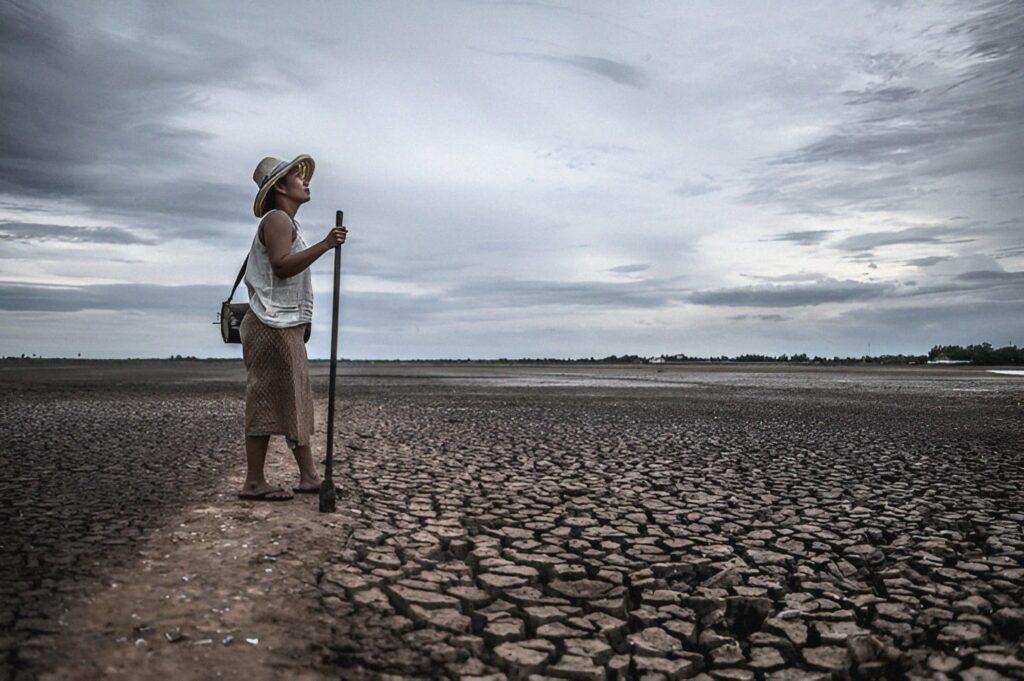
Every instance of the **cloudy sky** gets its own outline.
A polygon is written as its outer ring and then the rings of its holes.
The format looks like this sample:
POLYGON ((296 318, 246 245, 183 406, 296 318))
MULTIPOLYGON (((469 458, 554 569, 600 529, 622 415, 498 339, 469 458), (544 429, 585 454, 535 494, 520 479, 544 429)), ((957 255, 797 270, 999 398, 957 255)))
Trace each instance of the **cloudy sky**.
MULTIPOLYGON (((317 162, 311 200, 296 216, 308 241, 320 239, 343 208, 351 235, 343 250, 341 355, 356 358, 582 356, 630 353, 736 354, 746 352, 851 355, 925 351, 935 343, 1024 343, 1024 8, 1020 1, 592 2, 449 0, 406 2, 5 2, 0 13, 0 353, 97 357, 240 356, 240 346, 225 346, 212 322, 254 235, 252 171, 261 157, 311 154, 317 162)), ((317 304, 310 356, 329 354, 331 258, 313 265, 317 304)))

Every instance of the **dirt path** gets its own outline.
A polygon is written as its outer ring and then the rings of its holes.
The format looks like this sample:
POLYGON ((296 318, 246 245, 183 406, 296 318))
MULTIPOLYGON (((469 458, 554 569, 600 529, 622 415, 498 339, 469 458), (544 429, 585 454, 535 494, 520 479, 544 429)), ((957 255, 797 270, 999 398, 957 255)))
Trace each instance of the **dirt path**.
MULTIPOLYGON (((60 630, 51 641, 37 641, 37 645, 51 644, 56 655, 54 668, 40 679, 91 679, 100 678, 161 679, 176 678, 317 679, 329 676, 320 667, 323 642, 329 637, 331 622, 320 605, 316 581, 327 550, 346 542, 352 503, 343 489, 338 513, 330 516, 318 513, 316 495, 297 495, 293 501, 278 503, 240 502, 233 493, 241 484, 244 471, 239 467, 211 501, 187 510, 140 545, 138 564, 113 572, 100 589, 73 606, 60 621, 60 630)), ((288 449, 275 437, 268 455, 268 480, 285 485, 295 478, 294 464, 288 449)), ((321 431, 313 450, 323 452, 321 431)))

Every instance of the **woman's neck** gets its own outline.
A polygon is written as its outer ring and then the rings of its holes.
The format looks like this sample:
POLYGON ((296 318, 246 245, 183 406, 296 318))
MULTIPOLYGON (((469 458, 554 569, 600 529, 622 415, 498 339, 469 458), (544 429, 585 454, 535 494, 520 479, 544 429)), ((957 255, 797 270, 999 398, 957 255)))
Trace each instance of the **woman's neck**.
POLYGON ((297 202, 292 201, 285 197, 279 195, 275 202, 275 208, 287 213, 290 218, 294 219, 298 209, 301 204, 297 202))

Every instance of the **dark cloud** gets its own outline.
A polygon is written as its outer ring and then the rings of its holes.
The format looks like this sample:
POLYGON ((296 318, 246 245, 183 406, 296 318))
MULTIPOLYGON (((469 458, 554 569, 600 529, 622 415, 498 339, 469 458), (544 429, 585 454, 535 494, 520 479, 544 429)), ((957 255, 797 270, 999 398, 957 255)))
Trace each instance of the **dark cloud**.
POLYGON ((997 249, 993 254, 993 257, 1001 259, 1006 258, 1016 257, 1024 255, 1024 245, 1020 246, 1010 246, 997 249))
POLYGON ((906 305, 879 307, 873 306, 850 309, 839 315, 839 319, 867 326, 879 326, 895 330, 913 329, 926 331, 925 342, 935 344, 960 342, 975 343, 988 339, 998 344, 1015 340, 1019 343, 1021 339, 1020 319, 1024 318, 1024 302, 1019 300, 980 302, 944 301, 929 305, 906 305))
POLYGON ((921 91, 912 87, 887 86, 883 87, 872 87, 857 91, 848 91, 843 94, 848 94, 847 104, 854 105, 876 103, 893 103, 905 101, 921 93, 921 91))
MULTIPOLYGON (((403 293, 344 292, 344 317, 355 324, 383 323, 389 326, 440 317, 470 319, 506 315, 509 309, 568 306, 653 309, 681 302, 684 292, 667 279, 623 282, 571 282, 480 279, 460 284, 439 295, 426 296, 403 293)), ((229 284, 173 286, 150 284, 105 284, 74 286, 47 285, 0 282, 0 310, 66 312, 89 310, 113 310, 129 312, 165 311, 186 316, 209 316, 212 321, 229 290, 229 284)), ((329 310, 329 296, 320 291, 316 300, 317 310, 329 310)), ((239 300, 245 300, 244 285, 240 289, 239 300)))
MULTIPOLYGON (((907 299, 894 304, 879 305, 874 303, 849 306, 828 321, 828 326, 855 327, 860 331, 861 343, 850 346, 855 349, 846 354, 859 354, 867 351, 866 342, 872 340, 873 354, 905 352, 924 353, 934 345, 957 344, 964 345, 988 341, 998 346, 1014 343, 1020 345, 1024 337, 1019 319, 1024 318, 1024 304, 1021 300, 1011 301, 975 301, 938 298, 933 301, 924 302, 918 299, 907 299)), ((832 350, 824 348, 820 350, 811 349, 809 354, 833 354, 832 350)))
POLYGON ((951 256, 926 256, 924 257, 916 258, 905 261, 906 265, 921 267, 930 267, 940 262, 943 262, 951 259, 951 256))
POLYGON ((151 241, 122 228, 105 226, 97 227, 74 226, 38 223, 31 223, 6 221, 0 223, 0 240, 14 240, 28 242, 59 241, 77 243, 99 243, 129 245, 151 243, 151 241))
POLYGON ((648 270, 650 266, 649 264, 630 264, 609 268, 607 271, 624 274, 640 272, 648 270))
POLYGON ((975 240, 971 238, 955 238, 955 235, 963 235, 965 230, 953 227, 914 227, 898 230, 874 232, 854 235, 843 239, 833 244, 834 248, 846 251, 866 251, 883 246, 910 244, 936 244, 965 243, 975 240))
POLYGON ((948 192, 961 192, 969 179, 986 194, 1001 189, 1019 214, 1024 208, 1024 197, 1016 189, 1024 172, 1024 95, 1024 3, 1014 0, 955 4, 966 19, 930 28, 931 33, 946 32, 950 38, 934 48, 942 52, 910 55, 895 52, 866 55, 863 71, 882 83, 857 93, 845 93, 861 115, 839 123, 821 137, 772 161, 746 196, 748 202, 777 204, 784 212, 823 215, 848 211, 870 212, 899 210, 942 198, 948 192))
POLYGON ((763 275, 743 274, 744 277, 760 281, 775 282, 803 282, 820 280, 824 280, 829 278, 827 274, 819 272, 807 272, 801 271, 801 272, 782 274, 784 275, 763 275))
POLYGON ((755 320, 759 321, 774 322, 786 321, 791 318, 786 316, 778 314, 741 314, 728 317, 728 319, 735 321, 755 320))
MULTIPOLYGON (((151 284, 116 284, 64 286, 0 282, 0 310, 8 312, 48 312, 66 314, 87 311, 112 311, 129 315, 159 315, 163 318, 215 321, 222 300, 227 297, 230 285, 205 285, 167 286, 151 284)), ((395 328, 420 323, 438 315, 457 315, 459 310, 436 298, 397 293, 356 292, 343 294, 342 312, 345 325, 373 328, 395 328)), ((315 301, 314 323, 322 325, 329 321, 330 293, 319 292, 315 301)), ((234 301, 243 303, 246 298, 244 283, 234 301)))
POLYGON ((270 52, 255 55, 251 45, 230 36, 210 32, 184 8, 163 10, 154 4, 132 15, 140 23, 131 30, 117 33, 86 25, 70 25, 71 19, 51 12, 60 6, 13 2, 0 3, 0 90, 6 102, 0 110, 0 191, 14 196, 71 200, 109 216, 125 216, 148 228, 159 224, 168 236, 195 237, 226 229, 223 220, 246 220, 252 193, 245 187, 200 179, 197 169, 211 162, 204 150, 211 136, 176 122, 204 105, 198 92, 205 86, 234 87, 257 86, 259 73, 270 79, 291 60, 283 55, 277 65, 264 63, 270 52))
POLYGON ((929 283, 915 287, 911 290, 899 292, 901 297, 939 297, 950 299, 968 297, 975 300, 984 301, 1009 300, 1024 300, 1024 272, 1008 272, 1000 270, 974 270, 943 278, 935 278, 929 283))
POLYGON ((836 230, 805 230, 787 232, 775 235, 767 240, 770 241, 791 242, 801 245, 815 245, 820 243, 836 230))
POLYGON ((966 272, 957 275, 957 279, 975 282, 1024 282, 1024 271, 979 270, 966 272))
POLYGON ((650 309, 663 307, 682 301, 684 290, 676 286, 672 280, 647 279, 640 281, 610 282, 570 282, 535 280, 482 279, 457 285, 443 296, 444 300, 459 306, 473 305, 492 309, 546 306, 571 306, 650 309))
POLYGON ((903 299, 936 296, 948 297, 969 295, 979 301, 1024 299, 1024 272, 1007 272, 992 270, 968 272, 924 286, 918 286, 916 281, 901 286, 891 282, 864 282, 826 278, 810 283, 774 284, 717 289, 691 293, 687 297, 687 301, 701 305, 714 305, 730 307, 766 307, 775 308, 809 306, 831 303, 846 303, 871 300, 891 302, 903 299))
POLYGON ((580 55, 561 56, 541 53, 525 52, 501 52, 496 55, 550 63, 562 66, 566 66, 608 79, 616 83, 639 88, 644 87, 648 81, 646 75, 639 69, 631 65, 605 58, 580 55))
POLYGON ((732 307, 788 307, 811 306, 829 303, 841 303, 881 298, 891 293, 894 285, 886 283, 869 283, 847 280, 827 279, 809 284, 769 285, 716 289, 692 293, 687 297, 690 302, 700 305, 714 305, 732 307))
POLYGON ((167 286, 148 284, 115 284, 75 286, 38 285, 0 282, 0 310, 23 311, 71 312, 85 310, 112 310, 146 312, 155 310, 194 314, 208 311, 212 318, 219 309, 219 302, 227 297, 228 288, 205 285, 167 286))

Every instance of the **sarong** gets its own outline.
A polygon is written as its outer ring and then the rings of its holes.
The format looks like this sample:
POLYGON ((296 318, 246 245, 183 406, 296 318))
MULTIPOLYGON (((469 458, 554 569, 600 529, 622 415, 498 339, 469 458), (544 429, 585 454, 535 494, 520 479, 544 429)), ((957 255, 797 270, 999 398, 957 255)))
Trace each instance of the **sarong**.
POLYGON ((245 315, 239 329, 243 348, 243 357, 247 372, 245 423, 245 435, 284 435, 291 447, 308 445, 314 428, 314 406, 308 372, 308 362, 304 341, 304 326, 277 328, 266 325, 251 311, 245 315))

